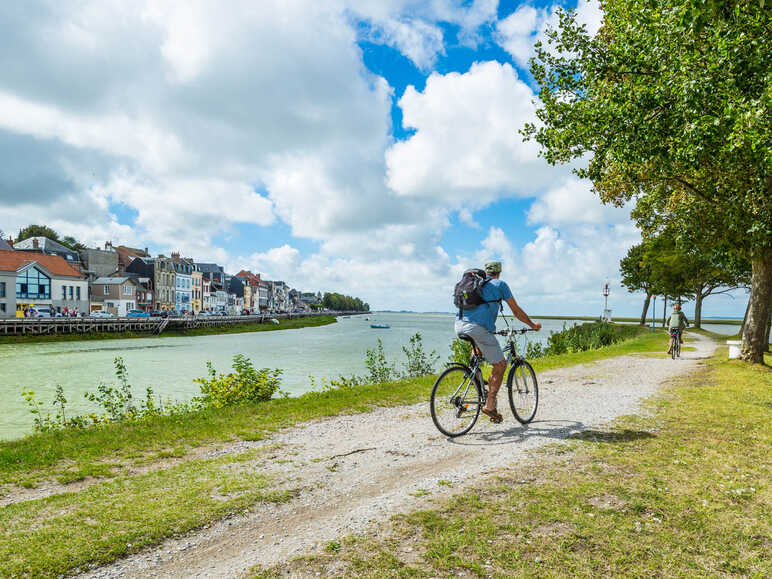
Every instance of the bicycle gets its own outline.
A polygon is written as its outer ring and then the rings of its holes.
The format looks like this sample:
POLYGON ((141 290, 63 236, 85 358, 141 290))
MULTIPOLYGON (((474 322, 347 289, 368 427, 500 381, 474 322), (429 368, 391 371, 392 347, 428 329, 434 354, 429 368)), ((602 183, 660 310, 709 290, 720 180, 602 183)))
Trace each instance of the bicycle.
POLYGON ((670 335, 673 340, 673 344, 671 348, 671 354, 673 361, 678 357, 680 358, 681 339, 680 338, 680 330, 671 330, 670 335))
MULTIPOLYGON (((468 433, 476 422, 487 398, 487 382, 482 378, 481 367, 484 359, 475 352, 473 340, 467 336, 458 337, 473 344, 473 351, 469 364, 453 363, 438 377, 433 387, 430 400, 430 409, 433 422, 440 432, 449 437, 456 437, 468 433)), ((506 383, 510 408, 515 418, 523 425, 530 423, 535 416, 538 404, 538 386, 536 376, 532 367, 517 351, 514 336, 535 330, 529 328, 498 330, 495 334, 507 336, 507 343, 504 349, 507 364, 510 368, 506 378, 506 383)))

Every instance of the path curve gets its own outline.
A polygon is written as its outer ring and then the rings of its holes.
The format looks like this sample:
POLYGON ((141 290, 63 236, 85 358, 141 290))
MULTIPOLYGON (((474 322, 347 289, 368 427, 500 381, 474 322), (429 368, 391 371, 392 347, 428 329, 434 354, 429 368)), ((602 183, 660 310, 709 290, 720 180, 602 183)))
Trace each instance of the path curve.
MULTIPOLYGON (((441 436, 433 426, 426 404, 378 409, 368 413, 320 420, 273 435, 270 442, 281 444, 265 469, 283 480, 286 487, 301 486, 301 493, 286 505, 259 505, 246 514, 220 521, 210 527, 164 543, 85 574, 90 577, 243 577, 255 564, 270 565, 313 551, 333 539, 363 531, 395 514, 416 508, 426 500, 420 497, 429 493, 433 498, 459 491, 459 487, 479 481, 480 477, 527 458, 527 452, 539 446, 564 439, 570 435, 637 411, 642 400, 653 395, 661 384, 676 375, 691 371, 715 350, 715 341, 690 333, 688 343, 697 350, 683 352, 680 360, 638 356, 623 356, 574 367, 545 372, 539 376, 540 402, 535 422, 526 427, 520 426, 507 411, 504 424, 494 425, 481 419, 469 435, 451 441, 441 436)), ((498 406, 507 408, 505 393, 498 406)))

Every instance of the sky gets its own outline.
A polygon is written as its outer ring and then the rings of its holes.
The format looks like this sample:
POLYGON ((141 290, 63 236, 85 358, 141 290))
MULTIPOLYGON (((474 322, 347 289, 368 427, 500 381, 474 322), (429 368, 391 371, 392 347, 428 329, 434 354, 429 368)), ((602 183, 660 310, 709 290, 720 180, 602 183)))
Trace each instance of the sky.
MULTIPOLYGON (((46 224, 91 245, 118 243, 220 263, 232 272, 247 268, 305 291, 337 291, 362 298, 376 309, 452 311, 452 288, 464 270, 494 258, 503 261, 503 275, 526 312, 540 314, 600 314, 603 284, 611 285, 610 306, 616 315, 639 314, 644 297, 619 286, 618 260, 641 238, 629 217, 629 209, 603 206, 588 182, 579 180, 568 166, 550 166, 540 157, 537 143, 523 140, 518 130, 536 119, 537 95, 528 67, 534 44, 555 21, 558 7, 571 9, 593 35, 603 18, 596 0, 529 2, 486 0, 248 0, 206 1, 32 0, 0 3, 0 228, 10 236, 29 223, 46 224)), ((743 315, 744 293, 707 299, 705 315, 743 315)))

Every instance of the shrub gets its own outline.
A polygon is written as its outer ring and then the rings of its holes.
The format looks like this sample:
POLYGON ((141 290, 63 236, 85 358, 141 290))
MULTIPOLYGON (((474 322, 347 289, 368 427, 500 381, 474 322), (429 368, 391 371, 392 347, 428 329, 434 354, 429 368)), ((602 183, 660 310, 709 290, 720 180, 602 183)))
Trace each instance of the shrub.
POLYGON ((419 332, 409 338, 409 346, 401 346, 407 360, 403 365, 405 370, 404 375, 407 377, 419 377, 434 373, 434 365, 439 360, 439 356, 435 350, 428 354, 423 350, 422 337, 419 332))
POLYGON ((207 362, 208 378, 198 378, 193 381, 200 384, 200 389, 203 395, 194 399, 195 404, 205 407, 223 407, 252 402, 266 401, 272 398, 280 386, 281 369, 271 369, 267 368, 255 369, 251 361, 243 355, 238 354, 233 357, 233 372, 226 374, 218 374, 214 368, 211 362, 207 362))
POLYGON ((383 383, 393 381, 399 379, 399 373, 394 366, 394 364, 388 362, 384 353, 382 341, 378 338, 376 347, 371 349, 367 349, 365 353, 365 365, 369 373, 365 380, 368 383, 383 383))
POLYGON ((450 346, 451 354, 448 360, 449 363, 455 363, 468 364, 472 354, 472 346, 469 342, 455 338, 450 346))

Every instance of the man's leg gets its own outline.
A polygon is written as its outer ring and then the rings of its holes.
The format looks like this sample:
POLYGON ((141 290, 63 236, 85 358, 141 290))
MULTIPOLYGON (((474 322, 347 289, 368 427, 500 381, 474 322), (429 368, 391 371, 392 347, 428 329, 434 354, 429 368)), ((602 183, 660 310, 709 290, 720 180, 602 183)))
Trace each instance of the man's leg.
POLYGON ((501 360, 501 361, 493 365, 492 373, 488 385, 488 395, 484 409, 491 411, 496 410, 496 397, 501 385, 506 367, 506 360, 501 360))

